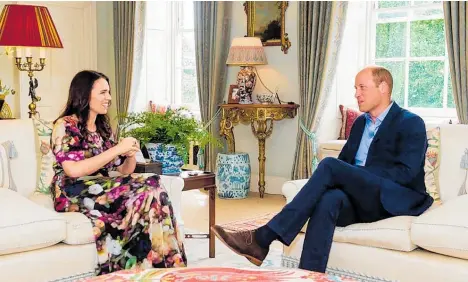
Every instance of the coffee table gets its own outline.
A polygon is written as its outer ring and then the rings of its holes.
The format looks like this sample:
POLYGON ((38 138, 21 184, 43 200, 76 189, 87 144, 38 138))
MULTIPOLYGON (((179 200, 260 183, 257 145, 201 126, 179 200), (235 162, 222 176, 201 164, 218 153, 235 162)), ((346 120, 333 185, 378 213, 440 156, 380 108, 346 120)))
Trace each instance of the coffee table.
POLYGON ((88 282, 111 281, 115 282, 134 281, 158 281, 162 282, 177 281, 191 281, 195 282, 202 281, 248 281, 267 282, 284 281, 290 282, 294 281, 325 282, 357 282, 348 278, 344 278, 326 274, 298 269, 286 268, 271 269, 261 268, 242 268, 220 267, 187 267, 189 268, 157 269, 138 270, 138 269, 118 271, 110 274, 85 279, 78 281, 88 282))

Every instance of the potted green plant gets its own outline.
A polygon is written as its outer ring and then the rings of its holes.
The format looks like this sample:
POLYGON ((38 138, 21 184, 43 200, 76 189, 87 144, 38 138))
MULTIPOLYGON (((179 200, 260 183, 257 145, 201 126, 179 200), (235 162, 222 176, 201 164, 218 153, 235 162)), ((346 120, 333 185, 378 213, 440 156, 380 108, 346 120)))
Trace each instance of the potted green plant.
POLYGON ((131 113, 123 117, 124 121, 120 128, 122 137, 132 136, 140 141, 141 147, 145 146, 152 161, 158 161, 162 163, 163 174, 180 173, 180 169, 188 160, 190 144, 192 142, 196 143, 200 148, 204 148, 209 142, 216 146, 221 146, 220 141, 208 132, 187 108, 181 107, 173 109, 169 108, 155 112, 147 112, 131 113))

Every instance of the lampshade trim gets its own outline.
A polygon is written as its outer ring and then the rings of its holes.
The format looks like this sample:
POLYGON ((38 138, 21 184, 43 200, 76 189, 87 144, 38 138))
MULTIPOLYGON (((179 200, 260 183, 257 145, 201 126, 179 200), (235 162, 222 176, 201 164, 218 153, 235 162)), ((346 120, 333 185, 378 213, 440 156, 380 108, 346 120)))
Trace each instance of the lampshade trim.
POLYGON ((267 64, 267 59, 264 50, 262 46, 259 47, 255 46, 231 46, 226 64, 231 65, 240 65, 244 66, 251 65, 263 65, 267 64))

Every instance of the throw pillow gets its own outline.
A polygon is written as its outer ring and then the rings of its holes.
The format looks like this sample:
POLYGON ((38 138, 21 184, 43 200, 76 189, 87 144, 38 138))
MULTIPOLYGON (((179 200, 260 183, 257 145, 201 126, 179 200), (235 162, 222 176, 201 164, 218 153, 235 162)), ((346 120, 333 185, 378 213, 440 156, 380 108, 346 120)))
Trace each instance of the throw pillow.
POLYGON ((346 107, 342 105, 339 105, 340 113, 341 111, 342 119, 340 133, 339 140, 347 140, 349 137, 350 132, 353 124, 357 118, 358 117, 363 113, 351 108, 346 107))
POLYGON ((38 184, 36 188, 36 192, 47 194, 50 194, 50 187, 54 174, 53 165, 55 158, 52 151, 50 147, 50 143, 52 132, 53 126, 53 122, 40 119, 34 119, 34 123, 38 140, 37 157, 39 161, 38 178, 38 184))
POLYGON ((440 201, 439 188, 439 178, 440 156, 440 128, 436 127, 427 131, 427 135, 428 147, 426 153, 425 164, 424 168, 425 172, 425 179, 426 191, 432 196, 435 201, 440 201))
POLYGON ((16 158, 17 152, 12 141, 6 141, 1 144, 0 149, 0 187, 9 189, 17 192, 17 189, 11 173, 10 159, 16 158))

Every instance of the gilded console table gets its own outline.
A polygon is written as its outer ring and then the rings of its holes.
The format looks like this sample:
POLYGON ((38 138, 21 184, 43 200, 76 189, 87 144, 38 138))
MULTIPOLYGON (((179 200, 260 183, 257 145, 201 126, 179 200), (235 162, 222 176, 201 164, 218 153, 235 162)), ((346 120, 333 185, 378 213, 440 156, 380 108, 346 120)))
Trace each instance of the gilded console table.
POLYGON ((258 140, 259 150, 259 183, 258 181, 260 196, 263 199, 265 190, 265 162, 266 158, 265 153, 265 139, 271 135, 273 128, 273 122, 288 118, 293 118, 296 116, 299 105, 295 104, 274 104, 270 105, 256 104, 221 104, 222 114, 220 125, 220 135, 227 139, 229 153, 230 152, 235 152, 235 140, 233 132, 233 127, 241 122, 244 123, 250 123, 252 131, 258 140))

